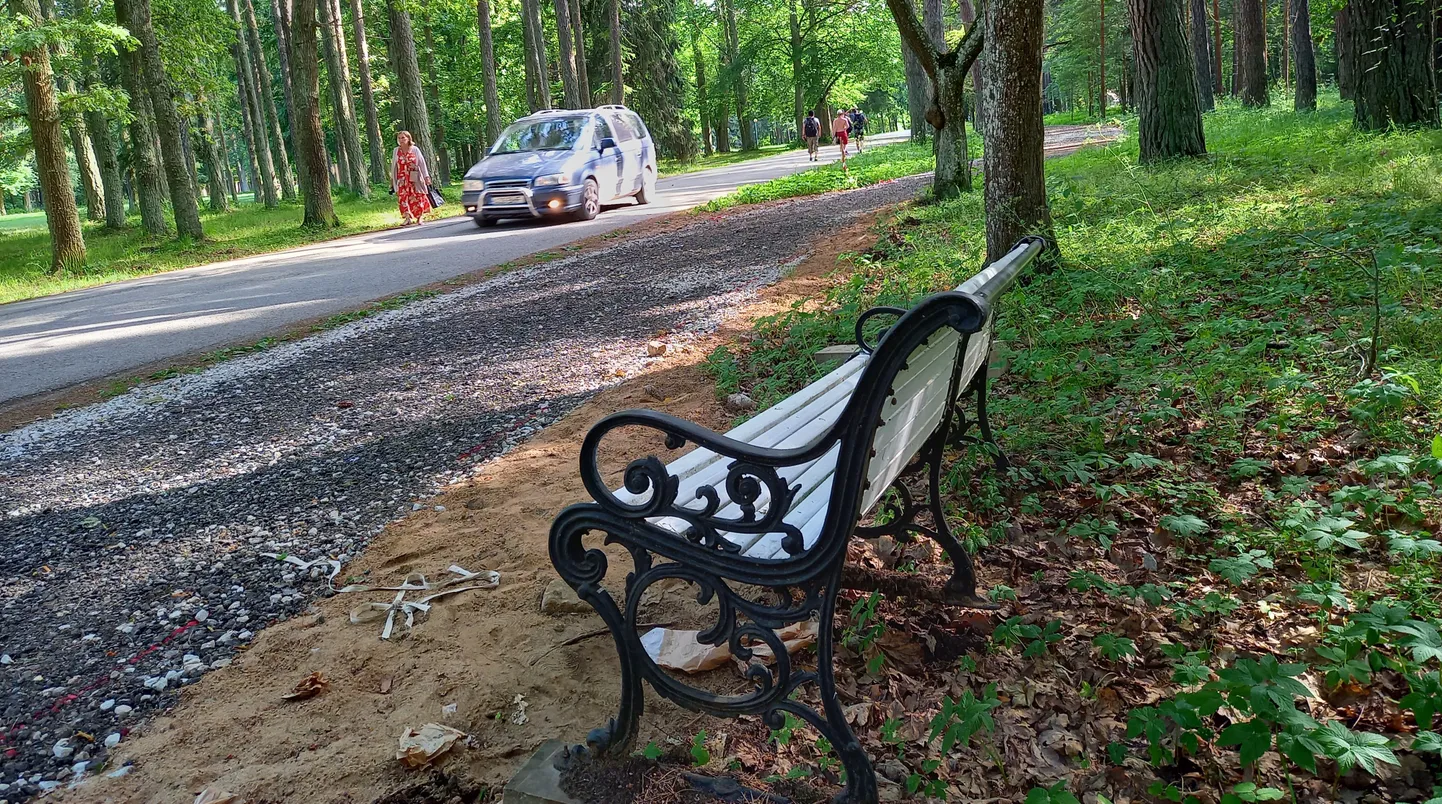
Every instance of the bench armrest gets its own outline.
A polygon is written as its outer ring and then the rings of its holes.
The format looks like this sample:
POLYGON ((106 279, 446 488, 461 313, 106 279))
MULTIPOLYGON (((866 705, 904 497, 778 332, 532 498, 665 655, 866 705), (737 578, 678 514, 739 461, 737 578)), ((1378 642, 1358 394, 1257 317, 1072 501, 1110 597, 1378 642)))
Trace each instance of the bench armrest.
POLYGON ((801 549, 801 531, 783 520, 800 486, 789 486, 776 470, 821 458, 840 437, 840 429, 834 425, 809 444, 794 449, 774 449, 752 445, 672 415, 644 409, 629 409, 606 416, 590 429, 581 447, 581 476, 588 493, 601 507, 625 519, 676 517, 692 524, 692 540, 727 551, 731 545, 720 537, 720 532, 783 533, 783 546, 793 553, 801 549), (731 460, 725 481, 726 497, 743 512, 739 518, 717 518, 721 498, 712 486, 700 486, 696 498, 705 501, 701 508, 684 507, 677 502, 680 479, 670 474, 666 462, 654 455, 630 461, 623 473, 624 488, 633 495, 649 494, 642 502, 632 503, 619 499, 606 484, 600 469, 598 453, 601 442, 612 430, 635 425, 664 433, 667 449, 679 449, 690 442, 731 460), (755 511, 764 491, 771 498, 765 514, 758 518, 755 511))

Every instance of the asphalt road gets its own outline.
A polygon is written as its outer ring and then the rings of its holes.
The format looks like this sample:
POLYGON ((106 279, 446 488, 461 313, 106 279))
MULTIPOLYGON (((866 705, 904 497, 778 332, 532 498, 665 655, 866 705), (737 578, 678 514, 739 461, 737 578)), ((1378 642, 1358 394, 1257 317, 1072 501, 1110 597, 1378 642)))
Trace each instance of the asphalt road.
MULTIPOLYGON (((800 150, 659 181, 660 199, 644 207, 623 201, 589 222, 535 224, 514 222, 482 230, 465 217, 446 219, 418 227, 376 232, 259 256, 201 266, 0 306, 0 403, 65 388, 148 365, 233 344, 249 342, 307 320, 359 307, 372 300, 496 265, 664 214, 692 208, 743 186, 795 173, 812 166, 800 150)), ((870 137, 871 142, 895 141, 905 132, 870 137)), ((836 148, 822 148, 823 162, 836 159, 836 148)))

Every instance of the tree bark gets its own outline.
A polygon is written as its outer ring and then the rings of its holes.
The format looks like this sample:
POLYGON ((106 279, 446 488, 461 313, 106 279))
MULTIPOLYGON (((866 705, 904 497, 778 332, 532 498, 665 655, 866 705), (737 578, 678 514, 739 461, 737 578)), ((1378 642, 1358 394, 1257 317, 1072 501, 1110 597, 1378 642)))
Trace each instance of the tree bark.
MULTIPOLYGON (((105 230, 119 230, 127 225, 123 182, 109 120, 102 111, 88 110, 84 113, 87 128, 97 159, 103 198, 105 230)), ((83 83, 87 90, 96 88, 100 83, 97 65, 93 50, 88 46, 82 46, 81 54, 82 60, 83 83)), ((89 22, 91 17, 87 7, 83 5, 82 20, 89 22)))
POLYGON ((1226 93, 1223 70, 1223 43, 1220 0, 1212 0, 1213 69, 1214 71, 1213 82, 1214 97, 1219 97, 1226 93))
POLYGON ((569 0, 571 26, 574 36, 575 46, 574 55, 577 72, 577 86, 582 108, 590 107, 594 103, 590 84, 589 71, 587 66, 585 42, 585 27, 580 0, 569 0))
POLYGON ((327 66, 327 73, 333 109, 333 116, 338 150, 343 152, 346 169, 345 182, 350 190, 363 198, 369 198, 369 187, 353 103, 344 34, 338 0, 318 0, 321 29, 322 47, 327 66))
POLYGON ((611 103, 618 105, 624 104, 625 98, 621 16, 620 11, 620 0, 608 0, 609 43, 610 47, 612 85, 611 90, 611 103))
POLYGON ((486 146, 493 143, 500 137, 502 114, 498 91, 490 8, 488 0, 476 0, 479 36, 481 49, 486 119, 486 146))
POLYGON ((295 69, 292 80, 297 117, 295 128, 299 147, 304 156, 300 161, 306 169, 303 227, 322 228, 339 226, 331 196, 330 179, 320 118, 319 59, 317 36, 317 0, 295 0, 294 16, 291 22, 291 62, 295 69))
POLYGON ((287 154, 285 137, 279 122, 271 79, 261 42, 253 4, 250 0, 237 0, 243 13, 252 69, 258 80, 254 85, 259 96, 260 105, 263 116, 260 121, 268 130, 268 136, 273 139, 276 176, 280 184, 282 199, 293 200, 297 194, 291 176, 291 165, 287 154))
POLYGON ((692 52, 696 75, 697 96, 703 149, 703 154, 708 157, 712 155, 713 151, 711 140, 711 120, 709 104, 707 93, 707 81, 705 69, 705 62, 700 44, 700 35, 699 26, 693 26, 692 35, 692 52))
POLYGON ((1055 242, 1044 182, 1044 143, 1040 91, 1042 55, 1043 0, 1013 0, 983 4, 982 17, 984 87, 983 116, 985 199, 988 259, 997 259, 1008 251, 1025 235, 1042 235, 1054 247, 1055 242))
POLYGON ((1309 0, 1292 0, 1294 18, 1292 26, 1292 45, 1294 53, 1294 67, 1296 74, 1296 86, 1294 108, 1298 111, 1316 111, 1317 79, 1314 46, 1311 33, 1309 0))
POLYGON ((1263 14, 1263 0, 1235 0, 1237 22, 1235 36, 1235 47, 1238 61, 1236 78, 1242 103, 1246 106, 1256 108, 1268 106, 1270 102, 1263 14))
POLYGON ((387 0, 391 31, 391 60, 397 75, 395 95, 400 104, 402 127, 411 132, 417 146, 430 166, 435 164, 436 154, 432 139, 431 126, 417 56, 410 14, 393 0, 387 0))
POLYGON ((1212 88, 1211 66, 1212 62, 1209 44, 1206 0, 1190 0, 1191 12, 1191 42, 1201 111, 1209 111, 1215 108, 1215 103, 1212 88))
MULTIPOLYGON (((970 72, 972 83, 974 102, 975 106, 972 117, 973 121, 980 121, 980 102, 983 92, 983 82, 981 66, 979 62, 973 64, 970 72)), ((965 30, 970 31, 977 23, 975 7, 971 0, 958 0, 958 11, 959 17, 964 26, 965 30)))
MULTIPOLYGON (((144 232, 150 237, 161 237, 169 234, 169 226, 165 218, 163 181, 158 153, 155 145, 154 122, 146 100, 140 54, 137 49, 128 50, 120 49, 118 53, 121 82, 129 97, 131 120, 128 126, 130 159, 133 176, 132 186, 137 200, 144 232)), ((116 7, 117 23, 125 27, 123 4, 116 7)))
MULTIPOLYGON (((46 219, 51 241, 51 269, 57 271, 83 266, 86 258, 86 249, 67 161, 57 91, 48 48, 43 46, 20 54, 26 111, 35 159, 35 168, 44 198, 46 219)), ((25 18, 38 25, 42 20, 37 0, 9 0, 10 11, 17 17, 25 18)))
POLYGON ((740 146, 743 151, 754 150, 757 146, 748 100, 750 71, 748 66, 741 60, 739 52, 739 31, 737 24, 734 0, 719 0, 718 7, 723 29, 726 57, 726 72, 730 80, 739 132, 740 146))
MULTIPOLYGON (((282 74, 283 99, 287 113, 287 119, 291 122, 286 139, 294 156, 295 161, 294 168, 301 193, 305 192, 304 185, 306 170, 298 143, 294 122, 296 115, 290 64, 292 47, 290 34, 291 0, 271 0, 274 28, 277 44, 277 55, 282 74)), ((288 178, 290 174, 288 169, 285 174, 288 178)))
POLYGON ((1336 64, 1336 76, 1340 97, 1346 101, 1354 97, 1354 83, 1355 55, 1350 51, 1354 37, 1352 19, 1353 15, 1350 6, 1345 5, 1334 13, 1334 41, 1336 64))
POLYGON ((433 141, 436 152, 436 162, 431 166, 434 176, 438 177, 443 185, 450 183, 450 159, 442 109, 440 103, 438 86, 439 82, 435 67, 435 50, 429 10, 427 10, 423 30, 425 42, 425 78, 423 82, 429 119, 433 126, 433 141))
POLYGON ((918 21, 911 0, 888 0, 888 6, 898 27, 904 47, 913 55, 930 83, 928 94, 931 100, 925 115, 926 124, 936 132, 935 165, 932 194, 939 199, 951 198, 971 189, 972 184, 965 126, 965 110, 964 91, 967 75, 982 51, 984 38, 981 30, 974 25, 953 50, 947 50, 944 36, 936 36, 935 26, 918 21))
POLYGON ((1105 0, 1099 0, 1099 13, 1100 17, 1099 32, 1099 116, 1105 118, 1109 99, 1107 92, 1106 67, 1107 62, 1106 55, 1106 34, 1105 11, 1105 0))
POLYGON ((574 50, 575 37, 572 28, 569 0, 554 0, 553 5, 556 17, 559 52, 559 66, 562 85, 564 107, 574 109, 582 107, 574 50))
POLYGON ((1376 131, 1395 126, 1410 127, 1414 126, 1437 127, 1439 123, 1438 81, 1434 65, 1435 13, 1428 0, 1354 0, 1349 4, 1354 15, 1351 48, 1355 73, 1354 121, 1358 129, 1376 131))
POLYGON ((1177 157, 1203 155, 1205 151, 1200 103, 1199 78, 1186 32, 1187 0, 1128 0, 1136 68, 1136 91, 1139 114, 1139 138, 1140 160, 1144 164, 1177 157))
MULTIPOLYGON (((380 128, 370 68, 369 51, 361 0, 350 0, 352 32, 355 43, 356 61, 366 128, 367 149, 369 154, 369 180, 373 183, 385 183, 388 166, 383 157, 383 138, 380 128)), ((477 0, 482 4, 486 0, 477 0)))
POLYGON ((224 121, 222 117, 217 116, 212 119, 218 149, 224 172, 224 179, 229 198, 229 204, 232 209, 238 206, 237 191, 237 182, 234 167, 230 157, 229 143, 225 133, 224 121))
MULTIPOLYGON (((922 143, 926 141, 931 130, 925 119, 931 90, 927 76, 915 51, 903 37, 902 44, 903 67, 907 92, 907 107, 909 122, 910 140, 914 143, 922 143)), ((910 13, 915 16, 914 6, 910 13)), ((821 116, 829 119, 829 114, 821 116)))
POLYGON ((185 158, 185 150, 181 135, 182 121, 176 108, 172 86, 161 60, 159 48, 152 24, 149 0, 119 0, 117 5, 125 7, 126 26, 140 42, 139 51, 145 89, 155 116, 155 127, 161 143, 165 175, 178 235, 182 237, 203 238, 197 198, 185 158))
MULTIPOLYGON (((793 123, 796 132, 797 142, 802 141, 803 122, 805 114, 803 58, 803 42, 797 0, 789 0, 788 9, 788 25, 789 35, 788 46, 791 65, 793 92, 793 123)), ((698 75, 702 75, 699 45, 696 51, 698 75)), ((706 155, 710 154, 709 141, 705 146, 706 155)), ((703 118, 703 130, 707 127, 703 118)))
POLYGON ((229 200, 226 194, 224 176, 214 138, 214 130, 207 112, 203 111, 205 105, 202 99, 199 104, 203 110, 196 114, 197 145, 198 157, 205 167, 209 201, 208 206, 213 211, 220 212, 229 211, 229 200))
POLYGON ((246 42, 245 26, 240 11, 241 0, 227 0, 227 5, 233 20, 238 26, 238 41, 232 44, 232 55, 236 65, 238 86, 242 96, 242 117, 246 127, 246 137, 257 172, 251 174, 258 177, 254 190, 255 200, 268 208, 275 208, 278 204, 274 160, 261 109, 261 102, 255 79, 256 73, 251 63, 251 51, 246 42))
POLYGON ((554 101, 551 92, 551 78, 549 72, 549 60, 548 45, 542 17, 541 0, 521 0, 524 24, 530 35, 531 46, 528 52, 534 71, 536 87, 536 101, 538 109, 549 109, 554 107, 554 101))

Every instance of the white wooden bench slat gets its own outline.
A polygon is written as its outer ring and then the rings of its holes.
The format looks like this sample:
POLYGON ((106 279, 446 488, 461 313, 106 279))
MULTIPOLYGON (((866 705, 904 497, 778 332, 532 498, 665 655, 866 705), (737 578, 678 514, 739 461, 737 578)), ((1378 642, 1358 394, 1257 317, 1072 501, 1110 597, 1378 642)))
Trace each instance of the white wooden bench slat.
POLYGON ((863 493, 861 511, 869 511, 914 454, 938 427, 949 402, 948 396, 959 338, 953 331, 933 335, 932 344, 922 347, 932 359, 908 367, 897 375, 893 396, 883 408, 884 423, 875 432, 872 445, 874 454, 867 468, 868 487, 863 493))

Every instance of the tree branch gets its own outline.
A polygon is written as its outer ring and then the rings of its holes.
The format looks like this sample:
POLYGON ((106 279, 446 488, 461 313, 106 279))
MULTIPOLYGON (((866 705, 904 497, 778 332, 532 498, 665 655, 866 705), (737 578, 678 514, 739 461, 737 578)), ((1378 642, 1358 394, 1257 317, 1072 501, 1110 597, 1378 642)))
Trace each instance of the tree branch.
POLYGON ((979 16, 960 41, 950 55, 960 72, 964 73, 970 70, 982 51, 984 40, 979 16))
POLYGON ((904 45, 915 55, 923 70, 935 85, 937 78, 937 54, 918 18, 910 0, 885 0, 896 22, 904 45))

